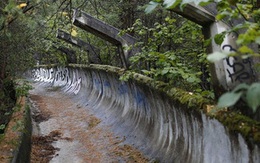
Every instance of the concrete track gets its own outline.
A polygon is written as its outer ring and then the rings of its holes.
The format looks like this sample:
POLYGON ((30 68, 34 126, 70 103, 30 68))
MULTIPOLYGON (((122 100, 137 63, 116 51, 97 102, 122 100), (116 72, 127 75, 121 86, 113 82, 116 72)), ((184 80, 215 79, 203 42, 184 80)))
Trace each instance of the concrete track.
MULTIPOLYGON (((143 152, 148 157, 161 162, 167 162, 216 163, 222 162, 233 163, 259 162, 260 158, 260 151, 257 144, 250 144, 239 134, 233 133, 217 120, 209 117, 202 112, 188 106, 189 105, 198 106, 199 101, 189 100, 189 104, 185 105, 178 101, 178 98, 173 99, 150 84, 151 80, 144 77, 137 79, 138 75, 126 82, 119 81, 119 74, 122 70, 113 66, 95 65, 86 66, 80 65, 73 65, 66 67, 58 67, 40 68, 33 70, 31 75, 34 80, 47 87, 47 92, 40 94, 51 96, 44 103, 48 106, 51 101, 59 96, 56 103, 65 103, 71 100, 73 104, 65 104, 70 110, 63 113, 62 108, 57 112, 63 116, 61 124, 65 129, 75 122, 73 129, 80 127, 78 132, 83 133, 91 133, 87 130, 89 122, 87 121, 93 116, 100 120, 96 127, 100 127, 106 129, 119 140, 114 138, 112 142, 126 140, 119 144, 128 144, 127 147, 136 148, 143 152), (79 114, 84 118, 78 117, 70 118, 70 115, 79 114), (52 89, 61 92, 57 96, 55 91, 51 92, 52 89), (130 143, 133 147, 129 146, 130 143)), ((105 146, 107 142, 105 135, 103 143, 103 137, 90 141, 100 143, 105 146)), ((65 137, 74 138, 75 134, 66 132, 62 133, 65 137)), ((106 160, 107 154, 105 156, 102 161, 106 160)), ((57 120, 52 120, 55 125, 57 120)), ((49 111, 56 110, 53 107, 49 111)), ((89 147, 86 143, 83 147, 89 147)), ((108 151, 112 152, 109 147, 108 151)), ((88 141, 92 140, 91 137, 88 141)), ((101 135, 99 134, 93 137, 101 135)))
MULTIPOLYGON (((53 147, 52 155, 49 154, 47 157, 54 157, 49 161, 52 163, 84 163, 131 162, 148 162, 148 160, 137 150, 129 144, 125 143, 125 138, 117 135, 111 131, 111 127, 95 116, 92 108, 75 103, 68 95, 64 95, 61 91, 55 88, 52 88, 43 84, 39 84, 33 83, 34 88, 30 93, 30 98, 33 105, 33 114, 34 120, 33 137, 44 137, 49 139, 54 138, 52 143, 53 147)), ((46 157, 46 155, 37 155, 37 152, 45 153, 41 151, 48 150, 43 148, 37 149, 35 144, 38 142, 33 142, 32 158, 31 162, 48 162, 48 160, 39 157, 46 157)), ((32 139, 35 141, 39 139, 32 139)))

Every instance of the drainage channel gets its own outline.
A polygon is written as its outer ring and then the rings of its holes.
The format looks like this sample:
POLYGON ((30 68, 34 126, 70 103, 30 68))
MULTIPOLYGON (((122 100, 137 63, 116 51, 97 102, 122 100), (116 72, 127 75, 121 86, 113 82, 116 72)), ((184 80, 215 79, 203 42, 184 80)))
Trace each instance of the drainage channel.
POLYGON ((45 163, 55 163, 68 162, 72 163, 101 162, 138 162, 143 163, 152 161, 147 158, 139 151, 132 146, 126 143, 124 137, 122 137, 113 133, 109 126, 100 119, 96 117, 91 109, 86 106, 82 106, 76 103, 67 95, 62 94, 56 87, 49 87, 43 84, 37 83, 33 83, 34 89, 30 91, 30 99, 32 106, 33 132, 32 141, 31 162, 34 163, 38 162, 45 163))

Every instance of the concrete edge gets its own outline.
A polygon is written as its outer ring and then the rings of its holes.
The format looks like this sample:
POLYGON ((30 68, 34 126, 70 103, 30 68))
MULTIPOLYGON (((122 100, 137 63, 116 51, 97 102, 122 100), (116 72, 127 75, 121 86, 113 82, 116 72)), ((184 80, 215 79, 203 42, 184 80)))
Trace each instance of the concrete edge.
MULTIPOLYGON (((31 145, 32 129, 32 124, 30 108, 28 104, 28 100, 26 97, 25 101, 26 100, 25 104, 23 107, 23 115, 24 113, 23 122, 24 122, 23 125, 24 125, 23 128, 24 128, 20 135, 19 141, 20 139, 20 143, 17 147, 17 148, 14 153, 14 156, 11 162, 14 163, 21 163, 30 162, 31 145)), ((24 96, 23 98, 25 98, 24 96)))
POLYGON ((1 163, 21 163, 30 162, 31 140, 31 135, 32 131, 31 124, 31 119, 30 110, 28 107, 26 97, 22 96, 24 97, 19 97, 16 103, 16 107, 14 107, 15 110, 11 117, 11 119, 7 126, 5 133, 4 139, 2 140, 0 144, 0 148, 3 148, 2 154, 0 160, 1 163))

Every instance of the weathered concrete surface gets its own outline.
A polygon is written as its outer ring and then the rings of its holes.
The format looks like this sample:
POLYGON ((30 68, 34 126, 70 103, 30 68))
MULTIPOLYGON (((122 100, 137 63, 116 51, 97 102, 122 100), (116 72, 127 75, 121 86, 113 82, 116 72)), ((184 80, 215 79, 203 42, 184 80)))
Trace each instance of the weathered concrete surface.
POLYGON ((99 37, 104 39, 115 45, 119 45, 124 44, 133 45, 136 41, 136 39, 130 35, 129 34, 125 34, 122 36, 117 35, 119 34, 120 30, 100 20, 95 18, 88 14, 82 11, 78 10, 74 10, 73 19, 73 24, 85 30, 94 34, 99 37))
POLYGON ((193 3, 189 3, 182 9, 184 10, 179 9, 179 7, 172 9, 171 10, 196 23, 203 26, 208 25, 214 22, 215 20, 215 13, 216 9, 215 8, 213 8, 217 6, 212 7, 207 6, 204 8, 200 6, 197 6, 193 3), (213 11, 215 12, 212 12, 213 11))
POLYGON ((72 21, 74 25, 75 25, 99 37, 110 42, 111 43, 117 46, 118 46, 121 59, 123 67, 126 68, 129 66, 128 59, 140 50, 134 46, 137 40, 129 34, 125 34, 121 36, 119 34, 120 30, 100 20, 95 18, 88 14, 82 11, 78 10, 74 10, 73 19, 72 21))
MULTIPOLYGON (((65 94, 70 94, 79 104, 93 108, 93 114, 104 121, 104 123, 111 125, 111 129, 116 133, 126 138, 125 142, 128 142, 144 152, 145 154, 162 162, 190 162, 194 163, 223 162, 235 163, 240 162, 259 162, 260 158, 260 151, 257 144, 248 144, 242 136, 231 132, 218 121, 210 118, 204 114, 193 110, 179 101, 173 100, 160 91, 147 86, 148 79, 142 82, 138 82, 133 79, 127 82, 120 82, 118 74, 121 70, 117 68, 112 69, 111 66, 103 66, 103 69, 93 65, 88 67, 78 66, 64 68, 58 67, 53 67, 48 69, 40 68, 33 71, 35 81, 48 83, 55 87, 60 86, 65 94)), ((189 104, 198 103, 198 101, 188 101, 189 104)), ((178 92, 175 96, 181 96, 178 92)))
MULTIPOLYGON (((30 99, 34 106, 34 114, 37 113, 48 117, 46 120, 36 124, 33 132, 34 136, 46 136, 52 133, 60 133, 58 140, 53 142, 53 146, 58 149, 49 163, 71 163, 118 162, 148 162, 148 160, 137 150, 130 145, 126 143, 124 138, 114 134, 111 130, 111 127, 103 121, 95 116, 92 107, 77 103, 69 96, 64 94, 58 88, 52 87, 48 84, 40 83, 33 83, 34 89, 30 93, 30 99)), ((31 162, 44 162, 44 161, 33 156, 31 162)), ((35 151, 33 143, 33 151, 35 151)))

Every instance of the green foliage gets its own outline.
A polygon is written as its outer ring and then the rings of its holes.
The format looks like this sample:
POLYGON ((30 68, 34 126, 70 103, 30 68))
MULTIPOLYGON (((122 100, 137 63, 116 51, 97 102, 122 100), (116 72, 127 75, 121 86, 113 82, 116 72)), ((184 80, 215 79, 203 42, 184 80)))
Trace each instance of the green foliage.
POLYGON ((0 143, 1 141, 4 136, 4 132, 3 131, 5 130, 6 126, 5 124, 0 124, 0 143))
MULTIPOLYGON (((260 45, 260 10, 256 0, 249 1, 239 0, 215 0, 217 7, 218 14, 216 16, 216 20, 226 21, 237 20, 237 19, 244 20, 241 24, 236 24, 229 30, 215 35, 213 39, 217 45, 221 45, 223 41, 225 36, 230 33, 235 32, 239 34, 238 38, 236 41, 238 48, 236 52, 232 52, 228 53, 224 52, 215 52, 209 55, 208 55, 207 59, 212 62, 219 61, 229 56, 233 56, 250 57, 248 56, 260 57, 259 51, 253 50, 251 44, 260 45)), ((259 106, 259 96, 260 94, 259 83, 254 83, 249 86, 249 85, 242 84, 238 85, 235 89, 222 95, 219 99, 218 104, 219 107, 227 107, 235 105, 241 98, 246 101, 249 107, 255 112, 259 106)), ((188 3, 193 2, 197 5, 201 5, 213 1, 207 0, 163 0, 161 1, 152 1, 149 3, 147 12, 151 12, 154 8, 160 4, 168 9, 172 9, 178 7, 182 8, 188 3)))
POLYGON ((230 92, 223 94, 219 99, 218 103, 218 107, 226 107, 233 106, 240 98, 243 93, 244 92, 230 92))
POLYGON ((246 93, 246 100, 250 108, 251 107, 254 113, 255 112, 256 112, 257 109, 260 105, 260 83, 253 83, 248 89, 246 93))
POLYGON ((150 1, 146 8, 146 13, 151 13, 157 6, 161 4, 161 5, 167 9, 173 9, 177 7, 180 7, 181 11, 184 8, 187 3, 195 3, 195 5, 204 5, 208 4, 210 0, 152 0, 154 1, 150 1))
POLYGON ((127 81, 132 78, 133 78, 134 72, 128 71, 125 72, 121 75, 120 76, 119 80, 123 81, 127 81))
POLYGON ((6 129, 5 128, 5 124, 1 124, 0 126, 0 130, 6 129))
MULTIPOLYGON (((242 55, 259 56, 259 52, 256 52, 248 46, 253 43, 259 44, 260 36, 260 9, 254 5, 256 5, 256 1, 245 1, 241 0, 233 1, 219 0, 215 0, 217 3, 217 7, 218 13, 216 16, 216 20, 223 20, 242 19, 246 20, 242 24, 238 24, 234 26, 228 31, 218 34, 214 36, 214 41, 220 45, 223 41, 226 34, 233 32, 238 32, 239 36, 237 40, 237 43, 239 47, 237 53, 238 55, 242 55)), ((157 5, 162 4, 165 8, 170 9, 175 8, 179 6, 184 6, 188 3, 193 2, 198 5, 206 4, 204 2, 213 2, 209 0, 165 0, 160 2, 156 1, 151 1, 149 4, 159 6, 157 5)), ((151 7, 148 4, 147 8, 151 7)), ((150 13, 153 10, 149 10, 150 13)))
POLYGON ((260 83, 254 83, 250 85, 243 83, 234 88, 233 90, 224 94, 219 98, 218 102, 218 106, 219 108, 228 107, 235 105, 238 101, 240 99, 244 100, 252 110, 255 113, 260 105, 260 83))
POLYGON ((16 122, 15 120, 15 124, 16 125, 12 126, 12 130, 15 131, 17 131, 22 132, 24 128, 24 120, 17 120, 16 122))
POLYGON ((145 10, 146 13, 151 13, 160 3, 154 1, 150 1, 145 10))
POLYGON ((223 32, 218 34, 217 33, 214 37, 214 40, 216 44, 221 45, 224 40, 226 33, 227 32, 223 32))
POLYGON ((203 105, 208 104, 212 103, 210 102, 212 101, 208 100, 210 98, 204 98, 206 97, 202 95, 204 94, 198 93, 194 93, 185 91, 178 88, 165 87, 163 90, 170 96, 175 100, 186 106, 188 106, 189 109, 192 109, 199 110, 203 108, 203 105))
POLYGON ((220 61, 220 60, 225 58, 229 56, 229 53, 216 51, 217 52, 214 52, 207 56, 207 60, 211 62, 213 62, 220 61))
MULTIPOLYGON (((235 1, 220 1, 217 6, 219 12, 215 19, 221 20, 225 19, 229 20, 234 19, 244 19, 245 21, 241 24, 236 25, 230 29, 227 33, 234 32, 234 31, 240 33, 236 42, 238 46, 238 50, 237 50, 236 54, 224 54, 227 55, 232 55, 249 56, 260 57, 259 51, 254 51, 250 45, 255 44, 259 44, 258 40, 260 36, 260 21, 259 17, 260 9, 254 6, 256 1, 242 1, 239 0, 235 1)), ((259 83, 254 83, 246 88, 240 88, 245 86, 245 84, 241 84, 236 87, 233 91, 223 94, 219 99, 218 105, 221 107, 226 106, 231 106, 235 105, 240 98, 244 100, 252 110, 254 112, 256 112, 259 105, 260 94, 259 83), (230 97, 228 100, 227 96, 230 97)), ((214 56, 216 58, 214 53, 210 57, 214 56)), ((222 54, 218 56, 224 55, 223 51, 222 54)), ((221 57, 218 58, 221 59, 221 57)), ((221 43, 223 42, 218 42, 221 43)))
POLYGON ((14 86, 13 81, 8 78, 7 77, 4 81, 4 85, 2 89, 1 91, 0 89, 0 138, 2 133, 3 134, 5 130, 5 128, 10 118, 13 111, 12 109, 15 103, 15 97, 14 86))
POLYGON ((18 83, 15 88, 16 96, 16 97, 27 96, 29 94, 29 90, 33 90, 31 89, 33 88, 28 81, 22 81, 18 83))
MULTIPOLYGON (((200 30, 200 26, 186 20, 179 16, 176 15, 172 17, 166 17, 163 23, 155 23, 153 27, 150 28, 144 25, 141 19, 137 19, 132 28, 130 28, 126 31, 137 33, 135 34, 141 41, 135 46, 141 47, 141 52, 130 58, 131 64, 132 62, 131 68, 135 71, 156 79, 184 89, 189 91, 200 92, 206 91, 205 89, 201 89, 199 85, 202 82, 200 76, 204 73, 200 71, 202 64, 206 64, 206 57, 203 46, 203 37, 200 30)), ((127 32, 122 30, 122 34, 127 32)), ((204 95, 208 94, 204 92, 204 95)))

